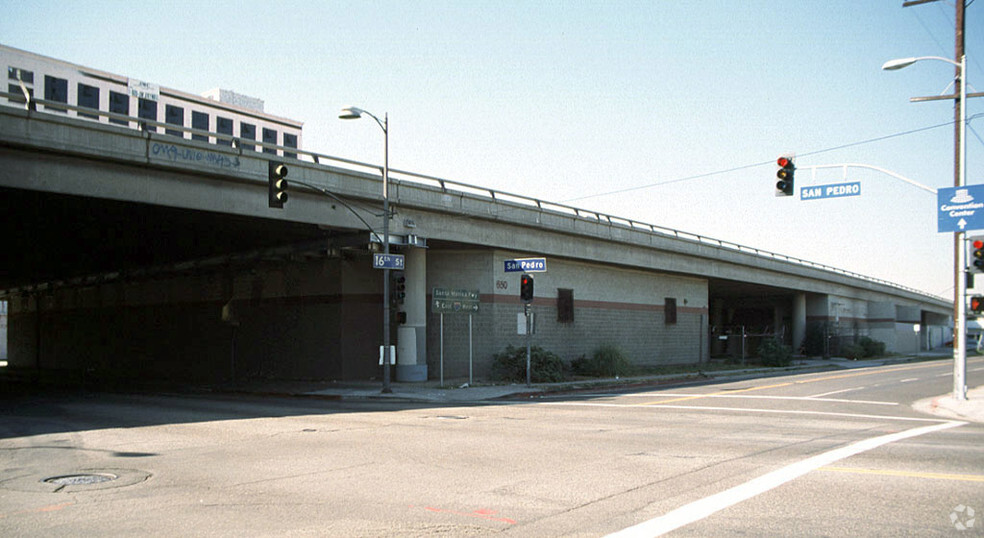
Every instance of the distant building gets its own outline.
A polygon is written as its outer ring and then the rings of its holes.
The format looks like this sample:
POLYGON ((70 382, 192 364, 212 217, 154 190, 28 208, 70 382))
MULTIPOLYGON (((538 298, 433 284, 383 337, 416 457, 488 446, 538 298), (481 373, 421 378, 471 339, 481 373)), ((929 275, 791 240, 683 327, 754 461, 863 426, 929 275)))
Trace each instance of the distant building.
POLYGON ((303 123, 265 113, 263 100, 222 89, 213 89, 199 96, 168 88, 152 83, 101 71, 6 46, 0 44, 0 63, 7 68, 7 92, 18 95, 5 100, 11 103, 25 103, 34 98, 63 103, 70 106, 64 108, 54 105, 38 105, 40 110, 135 128, 144 127, 157 133, 161 128, 166 134, 228 146, 238 140, 246 150, 276 153, 274 148, 249 143, 255 141, 272 146, 300 148, 303 123), (140 124, 125 118, 134 116, 144 121, 140 124), (87 113, 87 108, 101 113, 87 113))

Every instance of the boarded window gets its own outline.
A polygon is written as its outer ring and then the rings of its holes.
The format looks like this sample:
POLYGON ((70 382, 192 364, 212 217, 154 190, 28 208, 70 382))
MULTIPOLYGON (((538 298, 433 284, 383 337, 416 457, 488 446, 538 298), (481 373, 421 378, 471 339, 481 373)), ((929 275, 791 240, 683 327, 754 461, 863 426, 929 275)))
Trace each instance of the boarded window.
MULTIPOLYGON (((206 112, 192 111, 192 128, 201 131, 209 131, 209 116, 206 112)), ((192 134, 192 139, 200 141, 208 141, 209 137, 205 135, 196 134, 192 134)))
POLYGON ((665 298, 664 314, 665 320, 665 324, 669 325, 677 323, 677 302, 675 298, 665 298))
MULTIPOLYGON (((256 126, 252 124, 244 123, 240 123, 240 139, 244 141, 247 140, 256 140, 256 126)), ((241 146, 245 149, 251 151, 255 151, 257 146, 248 144, 241 146)))
MULTIPOLYGON (((123 115, 129 115, 129 96, 126 94, 110 91, 110 98, 109 102, 110 112, 123 115)), ((127 121, 116 119, 110 119, 110 122, 122 125, 127 125, 127 121)))
MULTIPOLYGON (((158 102, 148 99, 138 98, 138 116, 139 118, 156 122, 157 120, 158 106, 158 102)), ((148 132, 158 132, 156 127, 148 127, 148 132)))
MULTIPOLYGON (((173 125, 184 126, 184 108, 172 105, 165 105, 165 123, 173 125)), ((172 136, 181 137, 183 138, 183 132, 179 130, 169 129, 165 129, 165 134, 172 136)))
POLYGON ((573 289, 558 289, 557 308, 557 321, 561 323, 572 323, 574 320, 574 308, 573 289))
MULTIPOLYGON (((68 80, 46 75, 45 80, 44 99, 51 101, 55 101, 64 103, 68 103, 68 80)), ((64 108, 48 106, 46 110, 60 112, 68 112, 64 108)))
MULTIPOLYGON (((297 148, 297 136, 292 134, 284 133, 283 136, 283 146, 291 148, 297 148)), ((292 158, 297 159, 297 153, 291 153, 284 151, 284 158, 292 158)))
MULTIPOLYGON (((99 109, 99 102, 100 92, 99 88, 87 85, 82 83, 78 83, 77 88, 77 98, 78 106, 86 108, 95 109, 99 109)), ((98 119, 98 115, 79 112, 79 116, 94 119, 98 119)))
MULTIPOLYGON (((276 130, 264 128, 262 130, 262 142, 266 144, 275 145, 277 144, 278 134, 276 130)), ((276 148, 270 147, 264 147, 263 150, 264 153, 269 153, 276 154, 277 152, 276 148)))
MULTIPOLYGON (((220 134, 229 135, 233 135, 233 120, 229 118, 217 117, 216 122, 216 132, 220 134)), ((231 138, 216 138, 216 145, 232 146, 231 138)))

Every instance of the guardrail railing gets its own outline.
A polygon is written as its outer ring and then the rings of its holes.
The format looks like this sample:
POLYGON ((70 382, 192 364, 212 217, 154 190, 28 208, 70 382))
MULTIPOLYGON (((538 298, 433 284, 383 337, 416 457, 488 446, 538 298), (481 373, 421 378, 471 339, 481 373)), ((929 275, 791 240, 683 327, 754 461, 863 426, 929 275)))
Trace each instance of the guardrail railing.
MULTIPOLYGON (((636 220, 527 196, 405 170, 390 168, 390 181, 398 183, 403 180, 439 188, 443 192, 454 192, 485 197, 497 203, 528 207, 567 215, 611 226, 635 230, 735 251, 821 270, 909 292, 937 300, 948 301, 948 299, 890 281, 787 255, 636 220)), ((218 147, 234 148, 241 156, 245 150, 276 155, 320 165, 340 165, 354 171, 373 170, 382 175, 383 166, 319 153, 303 149, 266 143, 258 140, 242 139, 233 135, 195 129, 180 125, 157 121, 32 97, 26 99, 22 93, 0 92, 0 97, 10 100, 0 104, 25 108, 31 112, 38 112, 108 125, 91 116, 124 123, 109 124, 157 134, 163 137, 176 137, 188 140, 184 134, 203 136, 210 144, 212 139, 228 141, 229 145, 216 143, 218 147), (180 136, 165 131, 180 132, 180 136), (40 112, 38 106, 44 107, 40 112)))

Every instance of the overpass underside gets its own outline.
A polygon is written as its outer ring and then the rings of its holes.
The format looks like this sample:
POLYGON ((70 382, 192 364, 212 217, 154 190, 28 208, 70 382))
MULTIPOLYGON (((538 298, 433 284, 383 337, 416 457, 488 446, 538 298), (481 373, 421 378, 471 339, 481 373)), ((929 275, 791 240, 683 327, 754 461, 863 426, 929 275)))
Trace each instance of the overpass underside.
MULTIPOLYGON (((332 191, 334 198, 297 188, 283 210, 267 208, 266 167, 272 156, 62 117, 0 112, 0 232, 4 238, 4 260, 0 265, 0 299, 9 301, 8 369, 69 381, 165 380, 200 383, 265 379, 349 380, 378 378, 383 312, 383 275, 370 267, 376 244, 367 228, 381 220, 379 177, 293 160, 289 176, 332 191)), ((518 330, 521 312, 517 274, 505 272, 506 259, 546 256, 548 272, 535 274, 534 343, 569 360, 588 356, 605 344, 618 346, 637 365, 693 363, 735 354, 731 341, 736 331, 775 336, 798 350, 807 340, 813 323, 822 325, 824 338, 870 335, 899 352, 943 344, 946 305, 910 292, 695 239, 682 238, 607 217, 545 209, 540 202, 516 204, 491 196, 397 181, 392 187, 394 250, 406 256, 406 298, 393 306, 397 379, 489 377, 493 355, 527 340, 518 330), (479 308, 440 312, 433 307, 434 289, 475 292, 479 308)))

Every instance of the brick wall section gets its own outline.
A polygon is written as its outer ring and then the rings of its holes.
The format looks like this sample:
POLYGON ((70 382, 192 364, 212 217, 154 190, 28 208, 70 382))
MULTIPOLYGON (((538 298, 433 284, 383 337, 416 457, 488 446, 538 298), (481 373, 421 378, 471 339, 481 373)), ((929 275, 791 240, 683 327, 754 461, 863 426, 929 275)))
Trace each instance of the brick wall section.
MULTIPOLYGON (((707 283, 701 279, 550 258, 547 273, 535 273, 535 297, 532 308, 536 321, 533 343, 557 354, 567 361, 591 354, 603 344, 618 345, 635 364, 648 365, 697 362, 706 355, 707 283), (574 296, 574 322, 563 323, 557 321, 558 288, 572 289, 574 296), (677 324, 665 324, 664 302, 667 297, 677 299, 677 324)), ((494 354, 505 350, 507 346, 525 347, 527 337, 517 334, 517 315, 525 310, 519 298, 519 273, 506 273, 503 266, 506 259, 531 256, 504 251, 433 251, 428 252, 428 287, 479 289, 482 300, 479 313, 472 318, 474 374, 479 380, 488 376, 494 354)), ((444 314, 444 378, 459 378, 468 376, 468 315, 444 314)), ((428 313, 428 368, 432 378, 439 377, 441 332, 439 314, 428 313)))

